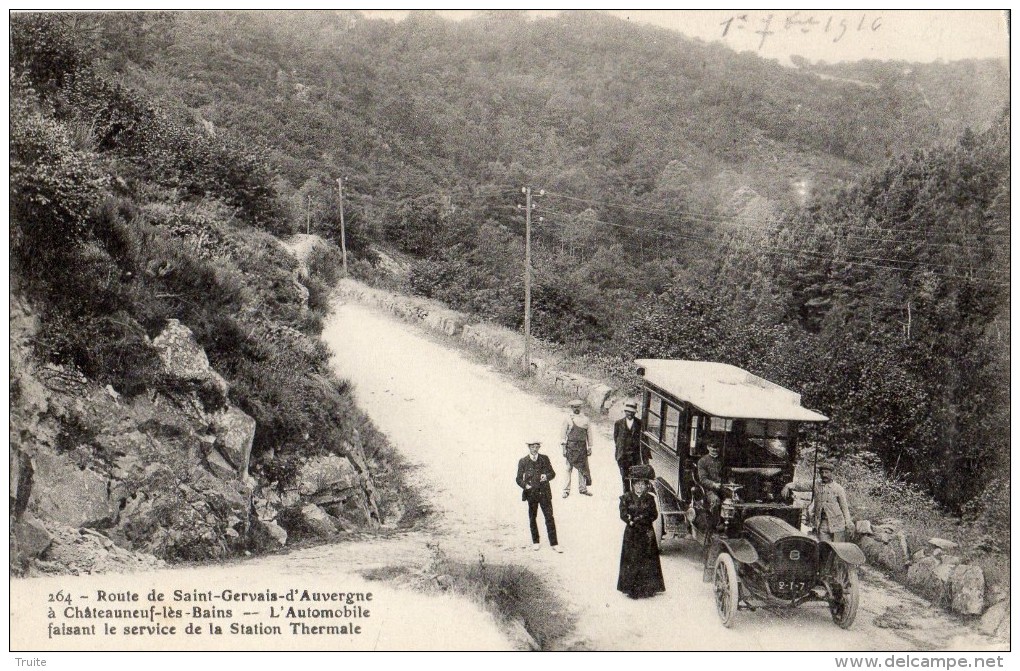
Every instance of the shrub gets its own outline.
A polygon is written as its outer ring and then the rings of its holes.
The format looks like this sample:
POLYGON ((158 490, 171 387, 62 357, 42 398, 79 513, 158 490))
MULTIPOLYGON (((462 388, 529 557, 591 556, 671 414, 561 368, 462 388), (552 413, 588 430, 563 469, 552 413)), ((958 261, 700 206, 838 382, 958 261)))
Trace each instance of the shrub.
POLYGON ((16 269, 29 278, 37 278, 43 275, 55 264, 59 264, 68 251, 87 237, 89 217, 102 200, 109 179, 98 167, 94 155, 74 149, 66 130, 58 123, 40 113, 30 92, 12 93, 10 124, 10 199, 12 260, 16 269))
POLYGON ((343 275, 342 252, 335 245, 328 244, 317 244, 312 247, 306 262, 311 277, 318 280, 328 287, 332 287, 343 275))
POLYGON ((311 312, 299 327, 303 332, 317 334, 321 332, 322 324, 321 315, 328 313, 330 306, 329 298, 331 294, 332 288, 315 278, 311 278, 304 283, 309 292, 308 301, 308 307, 311 312))
POLYGON ((37 354, 45 360, 73 366, 90 378, 102 383, 109 383, 119 392, 129 396, 143 392, 147 387, 158 388, 162 382, 162 364, 156 352, 146 338, 143 330, 130 316, 122 312, 106 316, 80 316, 76 318, 53 312, 44 314, 43 325, 36 343, 37 354))
POLYGON ((94 45, 83 39, 85 33, 75 29, 75 23, 56 13, 24 13, 11 15, 10 36, 10 66, 17 72, 25 72, 35 86, 50 89, 57 88, 78 69, 90 63, 94 56, 94 45))

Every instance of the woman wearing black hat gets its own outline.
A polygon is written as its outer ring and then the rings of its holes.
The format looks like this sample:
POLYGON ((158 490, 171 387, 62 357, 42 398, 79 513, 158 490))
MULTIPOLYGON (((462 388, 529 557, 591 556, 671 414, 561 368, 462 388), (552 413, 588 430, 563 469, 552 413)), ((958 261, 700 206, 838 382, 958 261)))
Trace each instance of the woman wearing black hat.
POLYGON ((627 525, 624 532, 617 589, 636 599, 650 597, 665 590, 659 555, 658 545, 653 525, 659 514, 655 500, 649 490, 649 465, 640 465, 631 468, 632 491, 620 496, 620 517, 627 525))

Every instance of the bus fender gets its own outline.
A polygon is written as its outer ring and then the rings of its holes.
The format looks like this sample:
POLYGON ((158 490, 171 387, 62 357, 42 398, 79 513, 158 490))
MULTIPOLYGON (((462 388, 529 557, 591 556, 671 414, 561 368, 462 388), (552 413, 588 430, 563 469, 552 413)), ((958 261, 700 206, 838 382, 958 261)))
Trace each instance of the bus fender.
POLYGON ((744 564, 752 564, 758 561, 758 553, 748 540, 740 538, 741 539, 720 539, 719 544, 738 562, 744 564))
POLYGON ((866 558, 862 550, 855 543, 847 542, 823 541, 819 544, 820 548, 819 556, 820 564, 824 566, 826 561, 832 552, 844 562, 852 566, 859 566, 866 563, 866 558))

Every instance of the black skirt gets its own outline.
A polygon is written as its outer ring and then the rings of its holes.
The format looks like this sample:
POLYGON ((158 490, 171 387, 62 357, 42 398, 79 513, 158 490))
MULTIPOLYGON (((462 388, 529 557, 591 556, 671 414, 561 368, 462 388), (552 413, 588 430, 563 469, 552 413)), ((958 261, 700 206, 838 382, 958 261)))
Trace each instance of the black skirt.
POLYGON ((666 590, 653 525, 658 513, 654 500, 648 493, 640 497, 630 493, 621 497, 621 519, 634 521, 625 528, 622 545, 620 567, 617 589, 633 598, 649 597, 666 590))

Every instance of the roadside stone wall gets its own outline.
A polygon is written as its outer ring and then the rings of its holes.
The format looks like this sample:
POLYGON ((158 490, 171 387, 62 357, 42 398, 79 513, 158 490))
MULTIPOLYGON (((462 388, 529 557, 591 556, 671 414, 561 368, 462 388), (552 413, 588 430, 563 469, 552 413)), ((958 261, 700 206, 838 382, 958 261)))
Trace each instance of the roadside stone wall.
MULTIPOLYGON (((467 316, 452 310, 438 302, 418 297, 406 296, 368 286, 346 277, 340 281, 336 290, 338 295, 344 299, 381 308, 408 322, 419 324, 428 329, 456 337, 489 355, 498 358, 508 369, 523 370, 525 350, 523 335, 505 328, 482 322, 471 321, 467 316)), ((623 396, 619 390, 598 380, 559 368, 560 357, 533 338, 531 362, 532 376, 543 388, 564 393, 584 401, 595 414, 607 414, 623 396)))
MULTIPOLYGON (((987 588, 983 570, 978 566, 963 561, 958 543, 937 537, 928 539, 924 547, 912 547, 905 536, 901 520, 890 519, 877 522, 863 520, 857 522, 855 540, 865 553, 870 563, 884 569, 932 602, 960 615, 977 616, 989 612, 1009 596, 987 588)), ((991 628, 993 634, 1000 629, 998 621, 993 627, 988 623, 995 617, 994 613, 986 620, 982 618, 984 626, 991 628)))

